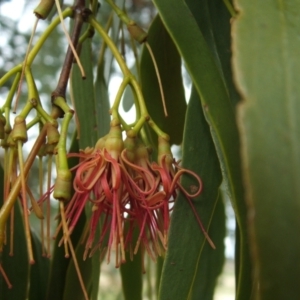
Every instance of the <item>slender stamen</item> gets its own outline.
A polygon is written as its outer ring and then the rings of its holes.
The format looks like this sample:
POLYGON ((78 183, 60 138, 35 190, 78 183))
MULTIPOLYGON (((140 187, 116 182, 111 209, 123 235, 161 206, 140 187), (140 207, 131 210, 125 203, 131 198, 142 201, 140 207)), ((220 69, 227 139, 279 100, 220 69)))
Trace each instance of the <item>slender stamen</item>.
MULTIPOLYGON (((51 256, 51 241, 50 232, 51 228, 50 221, 50 212, 51 208, 50 203, 50 193, 49 193, 46 199, 46 230, 47 250, 47 257, 50 258, 51 256)), ((48 192, 51 188, 52 164, 53 155, 49 153, 48 157, 47 176, 47 188, 48 192)))
MULTIPOLYGON (((40 198, 42 197, 44 193, 43 190, 44 174, 43 169, 43 160, 42 156, 39 156, 39 192, 40 198)), ((42 256, 44 257, 46 256, 45 245, 44 226, 44 219, 41 219, 40 222, 40 232, 41 238, 42 256)), ((40 208, 43 215, 44 208, 43 202, 43 200, 40 204, 40 208)))
POLYGON ((166 103, 163 90, 163 86, 161 80, 161 79, 158 68, 155 57, 151 48, 150 44, 147 41, 145 44, 148 50, 150 55, 153 62, 153 63, 157 77, 159 85, 161 95, 162 99, 163 106, 165 117, 169 116, 168 115, 166 105, 166 103))
POLYGON ((60 208, 61 212, 62 222, 64 228, 63 230, 69 246, 73 260, 74 264, 78 277, 82 291, 84 295, 85 300, 89 300, 87 292, 85 287, 84 284, 80 269, 77 260, 75 251, 69 236, 69 232, 67 227, 67 223, 65 218, 64 209, 64 204, 61 200, 60 202, 60 208))
POLYGON ((20 170, 21 184, 22 188, 21 189, 24 215, 25 233, 26 237, 29 260, 29 264, 34 264, 33 252, 32 247, 31 238, 30 227, 29 223, 27 202, 26 187, 26 181, 24 171, 23 157, 22 148, 22 144, 23 144, 21 140, 17 141, 18 146, 19 166, 20 170))
POLYGON ((59 203, 60 207, 60 211, 62 223, 63 233, 63 237, 65 252, 65 256, 67 259, 70 255, 69 256, 68 243, 68 237, 69 239, 68 232, 68 228, 65 215, 64 208, 64 204, 61 200, 59 203))
POLYGON ((11 289, 13 287, 11 283, 8 278, 8 277, 5 272, 3 268, 1 262, 0 264, 0 272, 4 279, 9 289, 11 289))

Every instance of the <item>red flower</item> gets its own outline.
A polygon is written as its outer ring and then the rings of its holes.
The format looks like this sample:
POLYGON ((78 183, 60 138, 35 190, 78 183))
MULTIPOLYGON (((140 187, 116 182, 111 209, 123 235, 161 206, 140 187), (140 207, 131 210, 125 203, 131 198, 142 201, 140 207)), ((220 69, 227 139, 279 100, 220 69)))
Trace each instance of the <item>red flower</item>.
MULTIPOLYGON (((121 262, 125 261, 124 242, 123 236, 124 218, 124 192, 122 180, 122 169, 119 160, 123 145, 121 130, 119 126, 112 126, 110 132, 104 139, 100 139, 94 150, 88 149, 80 153, 81 161, 77 167, 74 182, 75 193, 70 202, 66 208, 66 217, 69 224, 70 233, 73 230, 88 201, 92 204, 92 214, 90 219, 89 230, 84 257, 86 257, 91 249, 92 254, 96 249, 101 248, 107 233, 109 234, 107 243, 108 253, 108 262, 110 259, 111 248, 115 248, 117 252, 121 254, 121 262), (94 242, 97 229, 102 222, 102 227, 100 236, 96 244, 94 242)), ((116 265, 117 267, 119 264, 118 254, 116 265)))
POLYGON ((175 200, 179 188, 189 199, 197 196, 201 193, 202 185, 201 179, 194 173, 188 170, 180 168, 177 162, 173 159, 168 141, 159 138, 158 163, 150 163, 148 149, 136 138, 128 137, 123 144, 121 130, 119 125, 111 127, 109 134, 98 141, 94 149, 88 148, 78 154, 70 154, 80 158, 80 163, 75 167, 76 173, 73 185, 75 192, 65 211, 70 233, 72 232, 80 216, 87 205, 91 205, 91 213, 86 240, 84 258, 92 254, 98 249, 103 250, 107 248, 108 252, 108 262, 110 258, 111 249, 116 250, 116 268, 125 260, 125 249, 129 249, 133 255, 137 252, 141 245, 153 260, 164 252, 167 246, 167 236, 170 218, 171 205, 175 200), (183 173, 192 174, 198 181, 199 187, 195 194, 190 194, 181 186, 179 179, 183 173), (134 230, 138 231, 138 236, 134 239, 134 230))

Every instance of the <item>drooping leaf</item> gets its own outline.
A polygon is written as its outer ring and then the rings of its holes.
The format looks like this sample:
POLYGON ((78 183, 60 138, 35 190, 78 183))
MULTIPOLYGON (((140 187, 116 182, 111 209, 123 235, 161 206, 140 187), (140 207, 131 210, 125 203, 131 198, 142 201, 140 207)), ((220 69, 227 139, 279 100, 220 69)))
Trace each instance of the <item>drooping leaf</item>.
MULTIPOLYGON (((84 261, 84 256, 86 236, 86 231, 82 230, 79 241, 74 248, 78 265, 85 289, 87 293, 90 300, 97 300, 98 298, 99 281, 100 273, 100 268, 102 261, 99 256, 99 252, 97 252, 91 257, 88 256, 84 261)), ((73 256, 66 273, 66 282, 64 292, 63 299, 67 300, 68 299, 85 299, 84 295, 75 266, 73 256)), ((86 221, 91 219, 91 210, 89 206, 85 211, 86 221)), ((101 225, 98 225, 95 236, 95 241, 99 239, 101 225)), ((86 226, 89 226, 89 222, 87 221, 86 226)))
POLYGON ((104 60, 106 56, 104 56, 102 61, 98 64, 97 71, 96 80, 94 85, 95 87, 95 106, 97 125, 97 129, 98 137, 101 137, 108 133, 109 129, 110 121, 110 117, 109 113, 110 105, 109 100, 107 78, 106 80, 104 64, 105 60, 104 60))
POLYGON ((41 255, 42 251, 42 246, 39 238, 34 231, 31 231, 32 239, 33 250, 34 254, 35 262, 30 268, 30 275, 29 298, 31 300, 35 300, 46 299, 47 286, 50 268, 50 259, 41 255))
POLYGON ((129 252, 126 252, 126 263, 122 264, 120 269, 122 278, 122 283, 123 295, 125 300, 142 300, 142 286, 143 288, 142 281, 142 275, 143 277, 142 270, 142 259, 143 259, 140 251, 138 251, 138 253, 134 256, 132 261, 131 262, 129 252))
POLYGON ((183 0, 179 0, 172 3, 172 10, 168 0, 153 0, 164 23, 185 62, 187 68, 200 97, 206 119, 211 129, 211 133, 216 147, 223 174, 223 178, 226 184, 227 190, 234 208, 241 235, 239 240, 240 256, 239 268, 237 283, 237 299, 246 299, 251 296, 252 286, 252 275, 250 255, 248 244, 247 221, 247 215, 243 189, 240 158, 239 137, 235 118, 235 114, 222 76, 218 66, 190 9, 183 0))
MULTIPOLYGON (((199 287, 203 284, 204 280, 198 280, 207 268, 215 267, 215 262, 209 267, 206 259, 211 262, 210 257, 213 257, 215 252, 222 257, 224 248, 223 244, 224 232, 224 216, 219 219, 213 217, 215 210, 218 205, 218 190, 222 180, 221 171, 214 144, 213 143, 208 125, 204 117, 198 95, 195 89, 193 89, 187 112, 184 135, 183 148, 183 167, 192 170, 202 178, 203 184, 203 191, 200 196, 192 201, 196 211, 201 220, 204 227, 208 229, 211 224, 212 220, 217 223, 212 227, 219 226, 220 228, 221 236, 216 235, 215 245, 218 249, 214 250, 209 246, 205 246, 206 240, 197 222, 194 214, 187 200, 183 194, 180 194, 176 200, 174 210, 172 215, 167 255, 165 259, 161 281, 159 298, 160 300, 171 299, 190 299, 193 295, 193 291, 205 290, 204 285, 200 290, 199 287)), ((195 181, 189 176, 182 177, 182 185, 189 191, 191 186, 195 186, 195 181)), ((217 268, 218 272, 211 272, 209 281, 215 282, 222 264, 222 260, 218 260, 220 264, 217 268)), ((198 294, 198 299, 202 299, 202 295, 198 294)))
POLYGON ((233 59, 235 80, 244 100, 239 108, 239 123, 242 139, 242 149, 243 167, 247 200, 249 204, 249 221, 251 232, 251 242, 255 267, 254 275, 258 287, 255 292, 255 299, 298 299, 300 292, 299 280, 300 276, 300 241, 298 237, 300 226, 300 189, 299 185, 300 175, 300 121, 299 117, 300 107, 299 97, 300 91, 299 79, 300 69, 299 53, 300 45, 299 35, 300 27, 300 21, 297 13, 300 8, 300 2, 296 0, 282 1, 262 1, 259 6, 250 1, 240 0, 235 2, 239 14, 233 25, 233 59))
POLYGON ((80 71, 76 63, 73 67, 72 72, 71 82, 72 96, 74 100, 76 117, 79 123, 78 136, 79 134, 79 145, 81 149, 94 146, 97 140, 97 125, 95 103, 95 97, 93 79, 93 72, 91 54, 91 41, 88 40, 83 43, 81 50, 80 59, 86 74, 86 79, 82 79, 80 71))
MULTIPOLYGON (((72 259, 65 257, 65 251, 63 246, 58 247, 58 243, 62 238, 62 232, 60 232, 56 239, 52 261, 51 266, 49 280, 47 292, 47 300, 56 299, 62 299, 65 292, 66 286, 72 284, 77 284, 76 279, 70 278, 67 276, 68 272, 72 259)), ((74 230, 72 233, 71 238, 73 246, 75 247, 78 245, 86 219, 85 215, 83 213, 78 221, 74 230)), ((74 270, 74 276, 76 276, 76 272, 74 270)), ((80 258, 82 259, 82 255, 80 258)))
POLYGON ((90 288, 89 292, 90 298, 92 300, 98 300, 99 282, 100 275, 101 271, 101 265, 102 261, 99 260, 99 256, 95 255, 91 258, 92 262, 92 275, 90 288))
POLYGON ((108 87, 104 77, 104 74, 100 71, 102 70, 98 70, 97 78, 95 82, 95 107, 97 123, 97 133, 98 137, 101 137, 108 133, 109 129, 110 122, 110 118, 109 111, 110 107, 108 93, 108 87))
POLYGON ((225 219, 224 204, 222 200, 221 194, 219 194, 219 198, 217 201, 216 206, 209 229, 210 236, 216 245, 217 249, 212 252, 210 246, 206 243, 202 251, 199 264, 200 267, 195 278, 195 282, 193 288, 191 299, 196 300, 200 299, 205 300, 209 300, 214 298, 214 293, 217 282, 217 279, 220 274, 221 273, 225 257, 224 256, 225 247, 224 243, 224 239, 226 234, 225 223, 225 219))
MULTIPOLYGON (((142 260, 144 259, 141 252, 141 247, 135 255, 134 255, 132 261, 131 259, 129 250, 125 252, 126 258, 126 263, 122 264, 120 268, 120 272, 122 281, 122 287, 123 295, 125 300, 142 300, 143 280, 142 275, 143 277, 143 270, 142 268, 143 264, 142 260)), ((134 229, 133 234, 133 246, 138 238, 138 231, 134 229)), ((129 228, 129 224, 126 224, 127 228, 129 228)))
MULTIPOLYGON (((73 299, 76 300, 81 300, 85 299, 78 277, 77 271, 76 271, 73 258, 70 262, 66 275, 65 287, 64 289, 63 300, 73 299)), ((86 291, 89 291, 92 283, 92 267, 93 269, 92 259, 90 258, 83 260, 83 255, 85 248, 80 242, 76 248, 76 257, 80 271, 86 291)), ((99 256, 98 259, 99 261, 99 256)), ((100 261, 99 264, 100 266, 100 261)))
POLYGON ((161 79, 163 91, 165 98, 168 117, 164 116, 163 104, 157 77, 153 63, 150 55, 148 49, 144 46, 141 59, 141 72, 142 90, 150 115, 160 128, 170 135, 171 143, 180 144, 182 140, 184 120, 186 108, 186 105, 181 73, 181 59, 177 50, 173 42, 165 28, 158 15, 153 21, 149 30, 147 41, 151 47, 156 61, 161 79))
POLYGON ((161 278, 163 267, 164 261, 164 257, 158 257, 156 265, 156 277, 155 288, 157 289, 155 289, 157 296, 159 292, 161 278))
POLYGON ((231 101, 234 105, 239 101, 239 97, 233 83, 231 64, 231 36, 230 29, 231 31, 230 20, 231 16, 223 2, 223 0, 202 0, 198 1, 190 0, 185 0, 198 25, 208 46, 209 47, 222 76, 226 85, 231 101))

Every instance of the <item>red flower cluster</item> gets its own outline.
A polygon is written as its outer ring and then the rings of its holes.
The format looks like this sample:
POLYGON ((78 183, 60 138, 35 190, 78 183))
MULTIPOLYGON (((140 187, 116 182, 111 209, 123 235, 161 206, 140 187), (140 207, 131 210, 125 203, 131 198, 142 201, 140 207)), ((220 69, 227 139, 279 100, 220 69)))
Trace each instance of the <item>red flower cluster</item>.
POLYGON ((180 168, 173 158, 170 149, 169 142, 159 137, 158 163, 150 162, 147 148, 136 138, 128 137, 123 143, 120 125, 111 127, 109 134, 98 141, 94 149, 88 148, 78 154, 71 155, 80 157, 80 162, 77 166, 74 182, 75 192, 65 211, 70 232, 71 233, 84 209, 90 204, 91 208, 91 215, 89 223, 89 229, 87 233, 84 257, 91 255, 98 249, 108 251, 108 262, 110 258, 111 249, 116 250, 116 266, 125 261, 125 249, 129 250, 131 254, 135 254, 141 246, 153 260, 165 250, 167 245, 167 233, 169 228, 171 204, 175 199, 179 188, 190 198, 198 196, 201 192, 202 186, 201 179, 193 172, 180 168), (180 176, 184 173, 189 173, 197 179, 199 187, 195 194, 188 194, 179 183, 180 176))

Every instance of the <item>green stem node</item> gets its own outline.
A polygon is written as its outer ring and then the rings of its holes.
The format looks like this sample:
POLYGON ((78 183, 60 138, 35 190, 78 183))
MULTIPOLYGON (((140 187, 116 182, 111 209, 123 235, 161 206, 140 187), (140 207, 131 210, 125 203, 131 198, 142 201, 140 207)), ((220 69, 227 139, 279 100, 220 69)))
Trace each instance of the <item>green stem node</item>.
POLYGON ((41 1, 38 5, 34 10, 34 14, 40 19, 46 19, 50 13, 54 5, 55 1, 56 0, 41 0, 41 1))
POLYGON ((72 181, 72 175, 70 171, 68 170, 58 170, 57 172, 57 176, 55 182, 53 197, 58 200, 61 201, 67 201, 71 199, 72 181))
POLYGON ((49 127, 48 125, 47 132, 47 143, 51 145, 53 144, 55 145, 59 142, 59 138, 60 136, 58 131, 57 126, 50 125, 49 127))
POLYGON ((11 138, 12 136, 13 141, 22 141, 22 143, 23 143, 27 142, 28 138, 27 133, 26 122, 24 118, 20 116, 15 117, 15 121, 13 129, 11 133, 11 138))
POLYGON ((4 139, 5 137, 5 130, 6 120, 4 116, 0 114, 0 139, 4 139))
POLYGON ((145 42, 146 42, 148 34, 140 27, 134 22, 132 22, 128 24, 127 27, 128 30, 133 39, 140 43, 141 44, 145 42))

